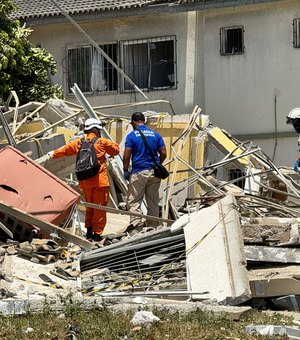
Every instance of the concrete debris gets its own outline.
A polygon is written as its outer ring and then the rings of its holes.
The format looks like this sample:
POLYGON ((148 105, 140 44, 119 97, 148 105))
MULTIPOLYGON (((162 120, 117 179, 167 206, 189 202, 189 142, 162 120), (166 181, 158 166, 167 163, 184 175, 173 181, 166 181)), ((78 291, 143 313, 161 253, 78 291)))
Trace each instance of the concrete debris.
POLYGON ((264 335, 269 337, 279 335, 283 337, 286 337, 294 339, 300 339, 300 329, 292 327, 283 326, 267 325, 260 325, 256 326, 246 326, 245 329, 246 333, 254 335, 264 335))
POLYGON ((186 245, 187 275, 188 285, 192 291, 209 291, 211 298, 216 299, 219 303, 236 305, 241 303, 250 299, 251 295, 246 267, 246 261, 243 249, 243 243, 238 214, 236 208, 236 201, 232 195, 228 195, 210 207, 200 210, 184 228, 185 241, 186 245))
POLYGON ((300 308, 300 296, 290 295, 286 295, 288 296, 283 296, 276 298, 272 299, 272 301, 276 306, 280 308, 288 311, 292 311, 299 312, 300 308))
MULTIPOLYGON (((144 111, 148 124, 163 136, 170 154, 166 163, 171 176, 160 185, 160 217, 148 216, 146 203, 141 201, 141 213, 135 215, 144 219, 138 227, 130 227, 129 220, 134 215, 126 210, 127 183, 123 176, 121 156, 106 159, 110 183, 110 201, 108 206, 92 206, 107 211, 108 223, 100 240, 92 243, 85 238, 86 230, 83 226, 85 209, 92 205, 85 202, 74 175, 74 158, 48 159, 47 153, 83 136, 82 126, 86 118, 96 114, 105 124, 102 134, 118 143, 122 151, 126 134, 130 128, 130 117, 102 113, 107 109, 117 111, 123 104, 92 108, 78 88, 74 93, 80 105, 53 98, 44 103, 33 102, 14 107, 10 102, 0 110, 0 269, 0 301, 13 300, 3 303, 3 315, 31 309, 24 303, 17 303, 33 295, 35 300, 43 296, 54 299, 59 294, 72 294, 83 299, 129 296, 171 298, 191 302, 197 300, 208 306, 248 305, 254 308, 269 308, 277 302, 277 308, 295 309, 299 306, 288 301, 299 301, 299 255, 300 195, 299 176, 290 168, 276 166, 260 147, 237 139, 211 122, 209 116, 202 113, 197 105, 191 114, 162 113, 151 110, 144 111)), ((156 104, 150 101, 146 103, 132 103, 132 107, 156 104)))
POLYGON ((147 326, 153 323, 160 321, 160 319, 151 312, 149 311, 137 311, 130 322, 134 325, 145 325, 147 326))

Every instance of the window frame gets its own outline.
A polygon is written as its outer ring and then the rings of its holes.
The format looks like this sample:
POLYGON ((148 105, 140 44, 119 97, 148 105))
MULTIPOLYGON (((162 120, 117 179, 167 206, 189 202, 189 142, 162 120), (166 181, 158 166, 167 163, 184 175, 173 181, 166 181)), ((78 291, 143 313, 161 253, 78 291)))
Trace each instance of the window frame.
MULTIPOLYGON (((245 50, 244 37, 245 32, 244 27, 243 25, 236 25, 238 26, 222 27, 220 29, 220 33, 219 31, 220 39, 220 55, 222 56, 226 56, 239 55, 244 54, 245 50), (227 44, 229 44, 228 40, 227 42, 228 36, 228 32, 232 30, 241 30, 241 47, 238 51, 228 52, 228 48, 227 44)), ((232 44, 234 47, 234 42, 232 44)))
MULTIPOLYGON (((69 58, 68 56, 69 50, 76 50, 82 48, 89 48, 90 50, 90 63, 91 71, 92 73, 93 55, 94 51, 96 50, 95 46, 94 46, 90 44, 83 44, 81 45, 75 45, 67 46, 65 56, 66 54, 66 61, 67 65, 66 70, 66 75, 65 79, 67 94, 69 96, 73 95, 73 92, 71 90, 72 84, 69 84, 69 58)), ((86 95, 99 95, 114 94, 118 93, 119 85, 120 82, 118 73, 115 69, 116 75, 116 84, 115 89, 111 90, 99 91, 93 91, 92 89, 92 85, 90 85, 91 91, 81 91, 86 95)), ((97 44, 98 46, 103 49, 103 46, 111 45, 115 45, 116 47, 115 48, 116 52, 115 61, 112 57, 116 64, 119 64, 119 43, 116 41, 110 41, 112 42, 98 43, 97 44)), ((79 84, 77 86, 81 87, 79 84)))
POLYGON ((234 167, 231 167, 227 168, 227 181, 230 182, 236 180, 233 184, 239 187, 244 190, 245 186, 246 180, 244 177, 243 171, 241 169, 234 167))
MULTIPOLYGON (((175 35, 170 35, 168 36, 163 36, 147 38, 138 39, 134 39, 124 40, 120 41, 120 60, 121 66, 126 74, 125 57, 125 46, 143 44, 147 44, 148 62, 149 64, 149 59, 150 49, 149 47, 151 43, 169 42, 173 42, 172 50, 173 58, 173 72, 174 78, 173 85, 169 86, 168 85, 158 86, 151 86, 151 82, 149 85, 149 72, 151 72, 151 66, 148 73, 148 81, 147 86, 139 86, 129 74, 127 74, 131 79, 141 90, 146 91, 154 91, 169 90, 173 90, 177 88, 177 40, 175 35)), ((121 77, 120 82, 120 87, 121 93, 126 93, 135 92, 135 88, 129 89, 129 84, 126 85, 126 79, 123 77, 121 77)))
MULTIPOLYGON (((66 65, 67 63, 66 72, 66 91, 68 96, 73 95, 73 92, 71 91, 71 87, 74 85, 69 84, 69 75, 70 69, 69 62, 70 64, 69 55, 69 51, 72 50, 77 50, 82 48, 86 48, 92 51, 92 46, 88 44, 84 44, 80 45, 68 46, 66 49, 66 65)), ((87 91, 89 92, 81 91, 85 94, 90 94, 94 93, 91 91, 87 91)), ((81 89, 82 87, 79 83, 78 85, 81 89)), ((92 54, 90 51, 90 56, 91 58, 92 54)), ((90 61, 91 63, 91 60, 90 61)))
POLYGON ((293 19, 293 47, 296 48, 300 48, 300 18, 297 18, 293 19))

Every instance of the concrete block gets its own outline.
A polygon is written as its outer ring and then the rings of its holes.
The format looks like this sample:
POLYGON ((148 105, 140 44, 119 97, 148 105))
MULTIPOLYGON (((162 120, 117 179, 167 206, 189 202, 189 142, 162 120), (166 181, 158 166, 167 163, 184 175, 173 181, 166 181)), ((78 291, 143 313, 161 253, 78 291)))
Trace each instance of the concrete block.
POLYGON ((36 159, 42 156, 48 152, 56 149, 64 145, 65 145, 65 138, 64 134, 53 134, 46 137, 38 138, 34 140, 30 140, 23 143, 18 144, 17 149, 22 152, 26 153, 29 152, 31 153, 31 157, 32 159, 36 159))
POLYGON ((10 299, 2 299, 4 300, 0 300, 0 313, 5 316, 18 315, 23 315, 27 313, 28 311, 29 305, 28 301, 24 300, 10 299))
POLYGON ((300 263, 300 248, 282 248, 276 247, 258 246, 254 246, 246 245, 244 248, 247 261, 264 262, 288 263, 300 263))
MULTIPOLYGON (((184 228, 187 256, 187 272, 188 290, 198 292, 209 291, 211 299, 214 299, 221 303, 232 305, 239 304, 249 299, 251 295, 245 257, 243 247, 243 242, 239 220, 239 215, 236 209, 236 202, 233 195, 229 195, 210 207, 199 211, 184 228)), ((197 300, 197 295, 193 296, 197 300)))

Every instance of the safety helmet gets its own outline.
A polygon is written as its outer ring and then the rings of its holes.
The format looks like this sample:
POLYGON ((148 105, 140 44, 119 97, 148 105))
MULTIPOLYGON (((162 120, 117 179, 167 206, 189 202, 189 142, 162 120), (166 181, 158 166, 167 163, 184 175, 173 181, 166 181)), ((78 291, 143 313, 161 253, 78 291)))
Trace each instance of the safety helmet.
POLYGON ((101 121, 97 119, 93 118, 89 118, 85 121, 84 126, 84 131, 85 133, 92 129, 93 128, 102 129, 103 127, 103 125, 101 121))
POLYGON ((300 133, 300 108, 296 108, 292 110, 291 110, 286 118, 286 123, 288 124, 292 124, 294 128, 297 133, 300 133))

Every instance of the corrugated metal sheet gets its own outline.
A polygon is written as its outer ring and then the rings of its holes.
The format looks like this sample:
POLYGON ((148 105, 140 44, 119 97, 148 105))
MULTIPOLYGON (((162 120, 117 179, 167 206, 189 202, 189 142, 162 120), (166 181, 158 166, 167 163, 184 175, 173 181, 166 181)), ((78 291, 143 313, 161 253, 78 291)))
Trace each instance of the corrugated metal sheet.
MULTIPOLYGON (((58 3, 64 10, 70 14, 77 14, 94 12, 101 11, 115 11, 129 9, 143 6, 155 3, 155 1, 151 0, 143 0, 139 1, 135 0, 120 0, 116 1, 112 0, 65 0, 58 3)), ((38 1, 34 0, 14 0, 14 2, 17 6, 17 10, 12 16, 22 19, 39 18, 44 17, 57 16, 61 14, 57 7, 49 0, 42 0, 38 1)))
MULTIPOLYGON (((151 0, 78 0, 65 0, 57 2, 69 15, 78 14, 99 12, 108 11, 122 11, 136 8, 164 5, 182 5, 190 3, 203 3, 212 2, 216 0, 165 0, 163 1, 151 0)), ((29 19, 59 16, 61 13, 53 3, 49 0, 42 0, 38 1, 34 0, 14 0, 14 2, 17 6, 17 11, 13 13, 13 17, 21 19, 29 19)))

